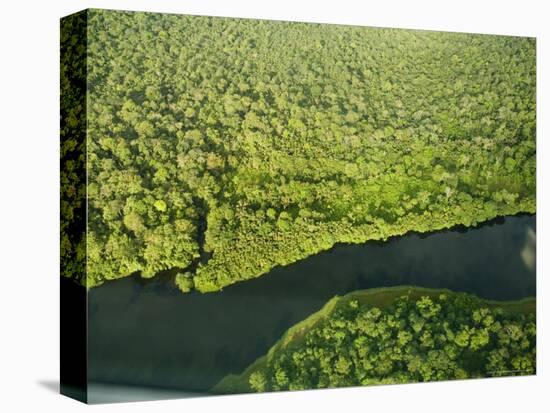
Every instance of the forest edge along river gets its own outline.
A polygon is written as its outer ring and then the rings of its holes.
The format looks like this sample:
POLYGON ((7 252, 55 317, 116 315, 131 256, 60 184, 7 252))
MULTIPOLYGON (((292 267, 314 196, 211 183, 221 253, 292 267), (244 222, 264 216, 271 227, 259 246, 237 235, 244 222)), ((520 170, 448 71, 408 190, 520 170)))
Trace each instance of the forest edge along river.
MULTIPOLYGON (((402 285, 411 285, 471 293, 483 298, 495 300, 513 300, 536 295, 535 256, 536 217, 532 215, 520 215, 511 217, 498 218, 474 228, 457 227, 452 229, 426 234, 413 233, 390 239, 386 242, 372 241, 356 245, 342 244, 285 267, 277 267, 261 277, 224 288, 222 292, 203 294, 196 292, 184 294, 173 284, 173 274, 165 273, 148 280, 136 275, 112 281, 88 291, 88 379, 94 384, 89 389, 92 400, 96 390, 99 402, 108 383, 174 389, 195 393, 206 392, 229 373, 239 373, 269 349, 288 328, 317 311, 332 297, 361 289, 402 285)), ((165 390, 158 398, 170 398, 170 390, 165 390)), ((181 397, 182 393, 174 393, 173 397, 181 397)))

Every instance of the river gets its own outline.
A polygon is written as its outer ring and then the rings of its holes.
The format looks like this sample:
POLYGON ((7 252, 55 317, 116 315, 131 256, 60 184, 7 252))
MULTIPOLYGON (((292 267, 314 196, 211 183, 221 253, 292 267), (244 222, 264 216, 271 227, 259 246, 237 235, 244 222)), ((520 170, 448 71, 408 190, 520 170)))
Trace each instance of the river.
POLYGON ((497 219, 472 229, 462 227, 428 234, 410 234, 381 242, 369 242, 359 245, 340 245, 285 267, 277 267, 264 276, 227 287, 222 292, 205 294, 197 293, 183 294, 174 287, 170 273, 146 280, 136 275, 109 282, 88 291, 88 377, 92 384, 88 389, 91 402, 116 401, 111 390, 136 386, 150 389, 147 398, 154 398, 154 388, 159 388, 158 398, 180 397, 186 393, 170 393, 169 389, 177 389, 193 395, 205 392, 229 373, 239 373, 274 344, 289 327, 318 310, 334 295, 342 295, 357 289, 401 285, 413 285, 473 293, 483 298, 502 300, 513 300, 536 295, 535 256, 535 216, 524 215, 497 219))

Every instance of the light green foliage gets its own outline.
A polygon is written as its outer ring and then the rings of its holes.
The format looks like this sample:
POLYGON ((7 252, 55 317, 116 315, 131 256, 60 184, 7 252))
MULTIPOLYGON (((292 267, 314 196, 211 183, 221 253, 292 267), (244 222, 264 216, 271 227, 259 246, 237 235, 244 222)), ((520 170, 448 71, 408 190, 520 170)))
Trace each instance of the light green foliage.
MULTIPOLYGON (((470 295, 447 292, 443 295, 435 294, 435 290, 411 290, 405 295, 397 295, 381 300, 376 298, 376 293, 366 292, 364 300, 359 292, 354 294, 350 302, 358 298, 363 302, 358 305, 347 305, 345 296, 329 311, 321 310, 322 315, 312 315, 312 321, 305 320, 292 329, 262 358, 246 370, 242 376, 249 378, 248 382, 234 376, 225 379, 213 389, 219 392, 269 391, 392 383, 401 383, 497 376, 534 374, 536 370, 536 334, 534 305, 519 302, 509 303, 486 302, 470 295), (422 319, 422 329, 415 326, 422 319)), ((385 292, 381 289, 379 296, 383 297, 385 292)))
POLYGON ((180 273, 176 274, 175 280, 176 284, 181 291, 185 293, 189 292, 193 289, 194 285, 192 274, 187 272, 188 273, 180 273))
POLYGON ((264 376, 261 372, 255 372, 250 375, 250 377, 249 382, 252 389, 258 392, 262 392, 265 391, 266 381, 265 377, 264 376))
POLYGON ((162 212, 166 211, 167 207, 166 203, 162 200, 158 200, 154 202, 154 206, 157 210, 162 212))
POLYGON ((140 271, 145 275, 172 268, 193 268, 195 289, 214 292, 231 283, 258 277, 277 265, 289 264, 341 242, 359 243, 414 231, 427 232, 460 224, 471 225, 502 215, 535 211, 535 43, 533 39, 434 32, 91 10, 88 17, 88 176, 90 185, 88 211, 89 286, 140 271))

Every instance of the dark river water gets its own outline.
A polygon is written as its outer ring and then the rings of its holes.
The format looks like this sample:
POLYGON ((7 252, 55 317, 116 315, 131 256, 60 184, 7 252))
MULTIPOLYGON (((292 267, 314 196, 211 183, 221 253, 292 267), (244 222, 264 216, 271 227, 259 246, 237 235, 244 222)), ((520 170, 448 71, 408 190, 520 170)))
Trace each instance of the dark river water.
POLYGON ((474 229, 459 228, 425 235, 412 234, 391 239, 386 242, 370 242, 360 245, 340 245, 291 265, 273 269, 269 274, 225 288, 222 292, 205 294, 195 293, 183 294, 173 286, 170 276, 165 275, 147 281, 135 276, 109 282, 88 292, 88 377, 99 389, 111 384, 155 387, 193 392, 205 392, 229 373, 239 373, 274 344, 289 327, 318 310, 331 298, 354 290, 384 286, 413 285, 469 292, 488 299, 511 300, 535 295, 535 216, 515 216, 495 220, 474 229))

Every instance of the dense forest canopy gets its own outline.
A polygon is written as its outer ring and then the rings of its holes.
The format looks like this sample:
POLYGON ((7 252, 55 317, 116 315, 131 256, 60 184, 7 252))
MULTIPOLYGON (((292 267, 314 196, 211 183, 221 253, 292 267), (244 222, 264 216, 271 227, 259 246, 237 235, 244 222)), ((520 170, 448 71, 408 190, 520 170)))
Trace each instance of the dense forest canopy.
POLYGON ((88 15, 87 129, 88 195, 88 287, 138 271, 145 277, 167 269, 179 269, 178 284, 185 290, 215 291, 233 283, 262 275, 275 266, 295 262, 340 242, 359 243, 414 231, 431 231, 460 224, 469 226, 500 215, 535 211, 535 40, 527 38, 142 13, 89 10, 88 15))
POLYGON ((212 390, 224 393, 262 391, 295 390, 362 385, 419 382, 442 380, 534 374, 536 370, 536 327, 534 299, 501 303, 481 300, 475 296, 442 291, 405 287, 359 291, 330 301, 322 310, 290 329, 270 351, 239 376, 228 376, 212 390))

